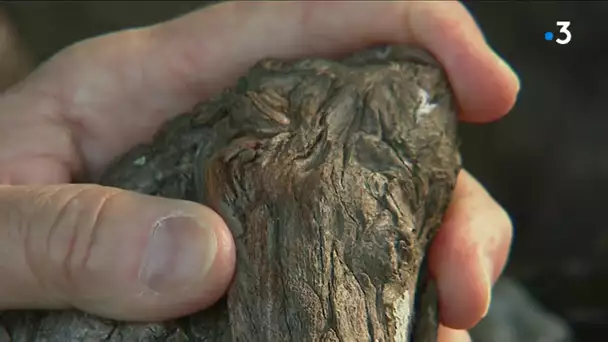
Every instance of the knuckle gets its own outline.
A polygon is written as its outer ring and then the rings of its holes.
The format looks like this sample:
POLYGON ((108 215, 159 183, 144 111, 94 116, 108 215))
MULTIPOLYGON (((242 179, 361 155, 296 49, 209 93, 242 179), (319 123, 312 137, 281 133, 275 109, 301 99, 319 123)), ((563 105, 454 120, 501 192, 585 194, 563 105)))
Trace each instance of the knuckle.
POLYGON ((503 240, 510 241, 512 237, 513 233, 513 224, 512 219, 507 210, 495 202, 496 204, 496 210, 495 219, 496 225, 500 231, 500 233, 503 237, 503 240))
POLYGON ((99 231, 99 218, 107 201, 117 192, 94 185, 67 186, 60 190, 41 195, 39 202, 42 206, 40 211, 45 213, 46 222, 29 229, 41 229, 44 233, 41 237, 41 249, 46 253, 39 253, 38 257, 47 259, 39 261, 38 265, 44 265, 45 279, 49 279, 53 288, 59 293, 68 292, 72 295, 76 295, 85 289, 80 288, 87 282, 83 282, 94 270, 89 263, 92 248, 97 248, 96 242, 99 231))
POLYGON ((512 225, 512 222, 511 217, 504 207, 503 207, 495 201, 496 209, 495 208, 496 215, 496 219, 498 224, 503 227, 509 227, 509 229, 512 225))

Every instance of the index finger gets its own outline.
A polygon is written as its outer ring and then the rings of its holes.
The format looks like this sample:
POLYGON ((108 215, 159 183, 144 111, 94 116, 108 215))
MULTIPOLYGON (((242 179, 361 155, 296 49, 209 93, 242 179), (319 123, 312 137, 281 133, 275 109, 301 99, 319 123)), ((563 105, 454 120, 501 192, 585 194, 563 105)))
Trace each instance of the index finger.
POLYGON ((514 104, 519 87, 519 80, 513 71, 488 45, 471 15, 458 1, 440 2, 304 2, 243 2, 225 3, 203 11, 199 11, 155 27, 156 39, 154 50, 170 53, 173 58, 158 58, 156 69, 191 75, 189 87, 203 94, 228 86, 252 64, 265 57, 296 58, 307 56, 332 56, 344 54, 376 44, 399 43, 417 43, 432 52, 446 70, 458 99, 463 120, 475 122, 493 121, 506 114, 514 104), (200 30, 202 22, 208 30, 200 30))
POLYGON ((446 69, 461 109, 459 114, 463 120, 477 122, 492 121, 507 113, 514 104, 519 85, 516 75, 493 53, 466 9, 459 2, 391 2, 310 2, 226 2, 191 13, 183 17, 149 27, 112 34, 77 44, 54 57, 12 92, 19 95, 2 101, 5 122, 3 140, 10 149, 3 151, 5 164, 14 165, 14 160, 35 156, 51 157, 71 166, 73 173, 78 174, 84 166, 92 173, 98 173, 112 160, 136 144, 148 141, 161 124, 174 116, 189 110, 198 102, 230 86, 254 64, 265 57, 288 58, 344 55, 372 45, 394 43, 416 43, 431 51, 446 69))

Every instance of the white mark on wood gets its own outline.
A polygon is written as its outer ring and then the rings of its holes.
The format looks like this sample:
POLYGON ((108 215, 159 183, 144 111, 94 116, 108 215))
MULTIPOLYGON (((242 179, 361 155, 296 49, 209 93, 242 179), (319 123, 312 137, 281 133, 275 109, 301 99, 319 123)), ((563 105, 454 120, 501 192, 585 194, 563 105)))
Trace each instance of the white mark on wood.
POLYGON ((146 157, 144 156, 142 156, 138 158, 132 163, 137 166, 141 166, 145 165, 146 161, 146 157))
POLYGON ((438 105, 430 102, 430 94, 425 90, 419 87, 418 92, 418 100, 417 98, 418 106, 415 114, 416 116, 416 123, 425 116, 432 112, 438 105))
POLYGON ((393 308, 393 316, 395 320, 396 335, 395 336, 394 342, 408 342, 408 332, 410 328, 411 312, 411 307, 412 305, 410 296, 408 292, 406 292, 395 300, 393 308))

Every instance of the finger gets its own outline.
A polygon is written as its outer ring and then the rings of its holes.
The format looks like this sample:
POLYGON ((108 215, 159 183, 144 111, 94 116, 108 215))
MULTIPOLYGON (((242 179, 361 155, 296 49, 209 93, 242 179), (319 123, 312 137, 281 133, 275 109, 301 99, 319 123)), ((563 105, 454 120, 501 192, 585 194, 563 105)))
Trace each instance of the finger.
POLYGON ((512 238, 512 225, 508 215, 473 177, 464 170, 459 176, 452 203, 448 209, 444 222, 429 250, 429 268, 437 283, 440 301, 441 322, 448 327, 455 329, 468 329, 475 325, 487 312, 490 303, 491 287, 502 271, 506 262, 512 238))
MULTIPOLYGON (((36 123, 54 127, 63 134, 68 133, 67 142, 76 145, 56 149, 35 142, 27 146, 27 154, 59 157, 76 172, 83 166, 74 162, 74 158, 85 158, 82 164, 95 174, 114 158, 134 145, 148 140, 161 123, 173 116, 188 110, 197 102, 231 85, 257 61, 267 57, 287 58, 340 55, 375 44, 412 42, 422 45, 434 53, 446 68, 462 108, 462 118, 471 121, 491 121, 505 114, 513 105, 519 85, 517 77, 488 47, 475 22, 463 6, 456 2, 379 2, 227 2, 198 11, 172 21, 148 28, 131 30, 98 38, 72 46, 32 74, 27 82, 13 90, 22 92, 18 100, 12 99, 10 108, 0 108, 3 113, 16 113, 3 126, 21 134, 36 136, 35 128, 25 124, 17 131, 15 122, 34 115, 36 123)), ((1 146, 14 146, 18 144, 3 137, 1 146)))
POLYGON ((189 81, 189 87, 204 94, 229 86, 254 63, 269 56, 287 58, 310 56, 334 56, 352 52, 378 43, 416 43, 430 50, 446 68, 463 109, 463 118, 472 121, 491 121, 505 114, 513 105, 520 84, 515 74, 489 47, 472 17, 459 2, 234 2, 222 4, 155 27, 157 41, 152 44, 151 51, 157 51, 155 71, 180 72, 189 81), (214 30, 201 30, 201 23, 205 23, 214 30))
POLYGON ((444 326, 440 326, 438 331, 438 335, 437 342, 471 342, 471 338, 469 334, 466 330, 456 330, 448 328, 444 326))
POLYGON ((152 321, 182 316, 211 305, 224 293, 232 276, 234 260, 234 246, 227 228, 219 216, 209 209, 190 202, 164 199, 93 185, 40 186, 0 186, 0 290, 0 309, 56 309, 73 307, 105 317, 123 320, 139 320, 152 321))

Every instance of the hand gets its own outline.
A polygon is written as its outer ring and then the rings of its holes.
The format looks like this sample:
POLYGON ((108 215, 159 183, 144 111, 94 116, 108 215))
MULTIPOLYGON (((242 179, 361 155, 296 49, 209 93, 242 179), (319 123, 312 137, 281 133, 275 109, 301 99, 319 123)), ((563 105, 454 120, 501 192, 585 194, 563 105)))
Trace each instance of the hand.
MULTIPOLYGON (((517 76, 490 49, 467 11, 457 2, 375 2, 371 3, 269 2, 237 2, 220 4, 156 26, 124 31, 84 41, 65 49, 0 98, 0 182, 7 185, 0 186, 0 309, 74 307, 103 316, 126 320, 157 320, 184 315, 208 306, 224 293, 234 269, 234 247, 228 229, 219 216, 207 208, 190 202, 157 198, 101 186, 66 184, 86 173, 97 175, 111 160, 139 142, 148 141, 160 124, 174 115, 188 110, 197 102, 229 86, 254 63, 266 56, 290 58, 312 55, 329 57, 352 52, 375 43, 418 42, 434 53, 447 70, 461 106, 461 119, 476 122, 494 121, 508 112, 514 103, 519 86, 517 76), (159 239, 147 240, 154 226, 172 228, 155 230, 159 239), (192 219, 162 219, 182 213, 192 219), (144 255, 152 256, 155 265, 144 263, 144 255), (170 263, 180 257, 187 261, 170 263)), ((432 274, 438 282, 443 340, 467 340, 466 330, 482 318, 489 304, 491 286, 504 266, 511 240, 511 223, 503 210, 469 174, 461 173, 452 204, 429 255, 432 274)))

